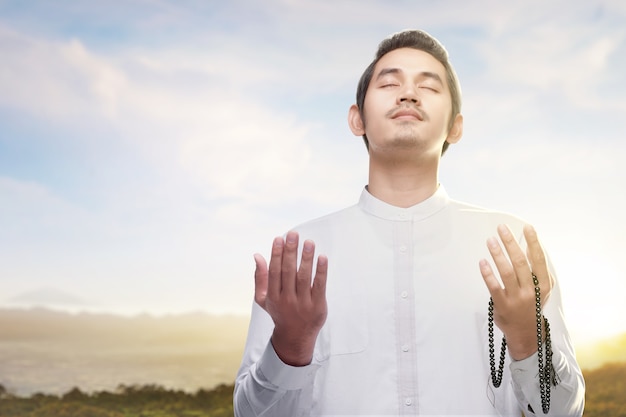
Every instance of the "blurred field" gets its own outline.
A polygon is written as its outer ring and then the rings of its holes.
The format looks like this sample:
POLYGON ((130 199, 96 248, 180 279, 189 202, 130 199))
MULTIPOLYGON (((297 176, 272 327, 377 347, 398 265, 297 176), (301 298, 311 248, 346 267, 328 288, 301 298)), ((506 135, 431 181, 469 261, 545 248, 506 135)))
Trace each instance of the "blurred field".
POLYGON ((0 384, 15 395, 26 396, 38 392, 49 394, 63 394, 75 386, 86 392, 116 389, 120 384, 133 385, 147 385, 157 382, 163 387, 194 391, 200 388, 210 388, 222 383, 232 383, 241 359, 248 321, 248 317, 218 316, 191 314, 159 317, 145 316, 127 317, 98 314, 70 314, 41 309, 27 310, 0 310, 0 384))
MULTIPOLYGON (((248 317, 214 316, 199 313, 171 316, 155 317, 146 315, 131 317, 100 314, 72 314, 42 309, 22 310, 0 309, 0 383, 7 391, 19 396, 27 396, 37 393, 61 395, 78 386, 83 392, 113 391, 121 384, 128 386, 158 384, 167 389, 177 389, 193 392, 201 388, 210 389, 220 384, 232 384, 240 362, 248 324, 248 317)), ((591 370, 612 362, 626 362, 626 334, 613 339, 576 348, 582 369, 591 370)))

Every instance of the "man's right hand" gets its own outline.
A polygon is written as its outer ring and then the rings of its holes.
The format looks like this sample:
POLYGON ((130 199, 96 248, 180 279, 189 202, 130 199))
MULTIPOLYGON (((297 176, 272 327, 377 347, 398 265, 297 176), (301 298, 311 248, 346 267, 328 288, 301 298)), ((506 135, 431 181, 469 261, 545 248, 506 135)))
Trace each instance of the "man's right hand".
POLYGON ((271 317, 275 325, 271 340, 274 349, 281 360, 290 366, 305 366, 311 363, 316 339, 327 317, 326 286, 328 259, 322 255, 318 256, 314 280, 312 274, 315 250, 315 242, 308 240, 304 242, 300 266, 297 268, 298 244, 299 237, 297 232, 289 231, 285 240, 281 237, 274 238, 269 268, 265 259, 259 254, 254 255, 256 265, 255 276, 255 300, 271 317))

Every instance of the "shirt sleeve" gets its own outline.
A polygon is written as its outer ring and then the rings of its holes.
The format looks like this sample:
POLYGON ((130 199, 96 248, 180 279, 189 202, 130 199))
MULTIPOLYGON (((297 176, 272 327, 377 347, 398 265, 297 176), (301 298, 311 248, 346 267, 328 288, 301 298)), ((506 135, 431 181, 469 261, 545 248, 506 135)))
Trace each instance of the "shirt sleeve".
MULTIPOLYGON (((549 320, 553 355, 552 362, 559 385, 551 385, 550 408, 548 416, 571 417, 582 416, 584 407, 585 383, 575 355, 574 349, 567 330, 562 309, 560 290, 556 281, 549 300, 544 307, 544 316, 549 320)), ((526 416, 543 416, 538 369, 538 352, 528 358, 518 361, 512 361, 509 367, 511 372, 513 390, 519 404, 526 416)))
POLYGON ((235 417, 286 416, 302 417, 308 415, 311 409, 314 379, 320 365, 315 363, 300 367, 295 367, 283 363, 277 355, 270 341, 273 324, 266 313, 255 303, 253 307, 249 333, 241 366, 237 376, 233 398, 234 411, 235 417))
MULTIPOLYGON (((559 383, 555 386, 551 385, 550 404, 549 416, 582 416, 584 403, 584 382, 579 370, 572 368, 563 352, 553 351, 553 364, 559 383)), ((526 416, 537 415, 544 415, 542 405, 538 371, 538 354, 537 353, 523 360, 512 362, 510 366, 513 388, 516 397, 526 416)))

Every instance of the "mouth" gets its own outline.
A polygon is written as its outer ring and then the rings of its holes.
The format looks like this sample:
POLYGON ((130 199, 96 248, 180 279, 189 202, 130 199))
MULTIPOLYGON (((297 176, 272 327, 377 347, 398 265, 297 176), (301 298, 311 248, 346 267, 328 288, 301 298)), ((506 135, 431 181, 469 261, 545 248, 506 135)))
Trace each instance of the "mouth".
POLYGON ((417 109, 413 108, 408 108, 404 107, 391 112, 391 118, 395 120, 414 120, 423 121, 424 117, 422 113, 417 109))

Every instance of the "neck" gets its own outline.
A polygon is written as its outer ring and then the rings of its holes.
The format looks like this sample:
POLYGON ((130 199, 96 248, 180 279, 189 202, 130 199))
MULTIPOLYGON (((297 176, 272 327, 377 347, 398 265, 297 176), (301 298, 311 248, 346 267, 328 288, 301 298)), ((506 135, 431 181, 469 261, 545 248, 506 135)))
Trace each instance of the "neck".
POLYGON ((438 167, 439 159, 427 161, 411 161, 407 163, 381 163, 370 157, 368 192, 382 201, 397 207, 407 208, 417 204, 431 197, 436 191, 438 187, 438 167))

